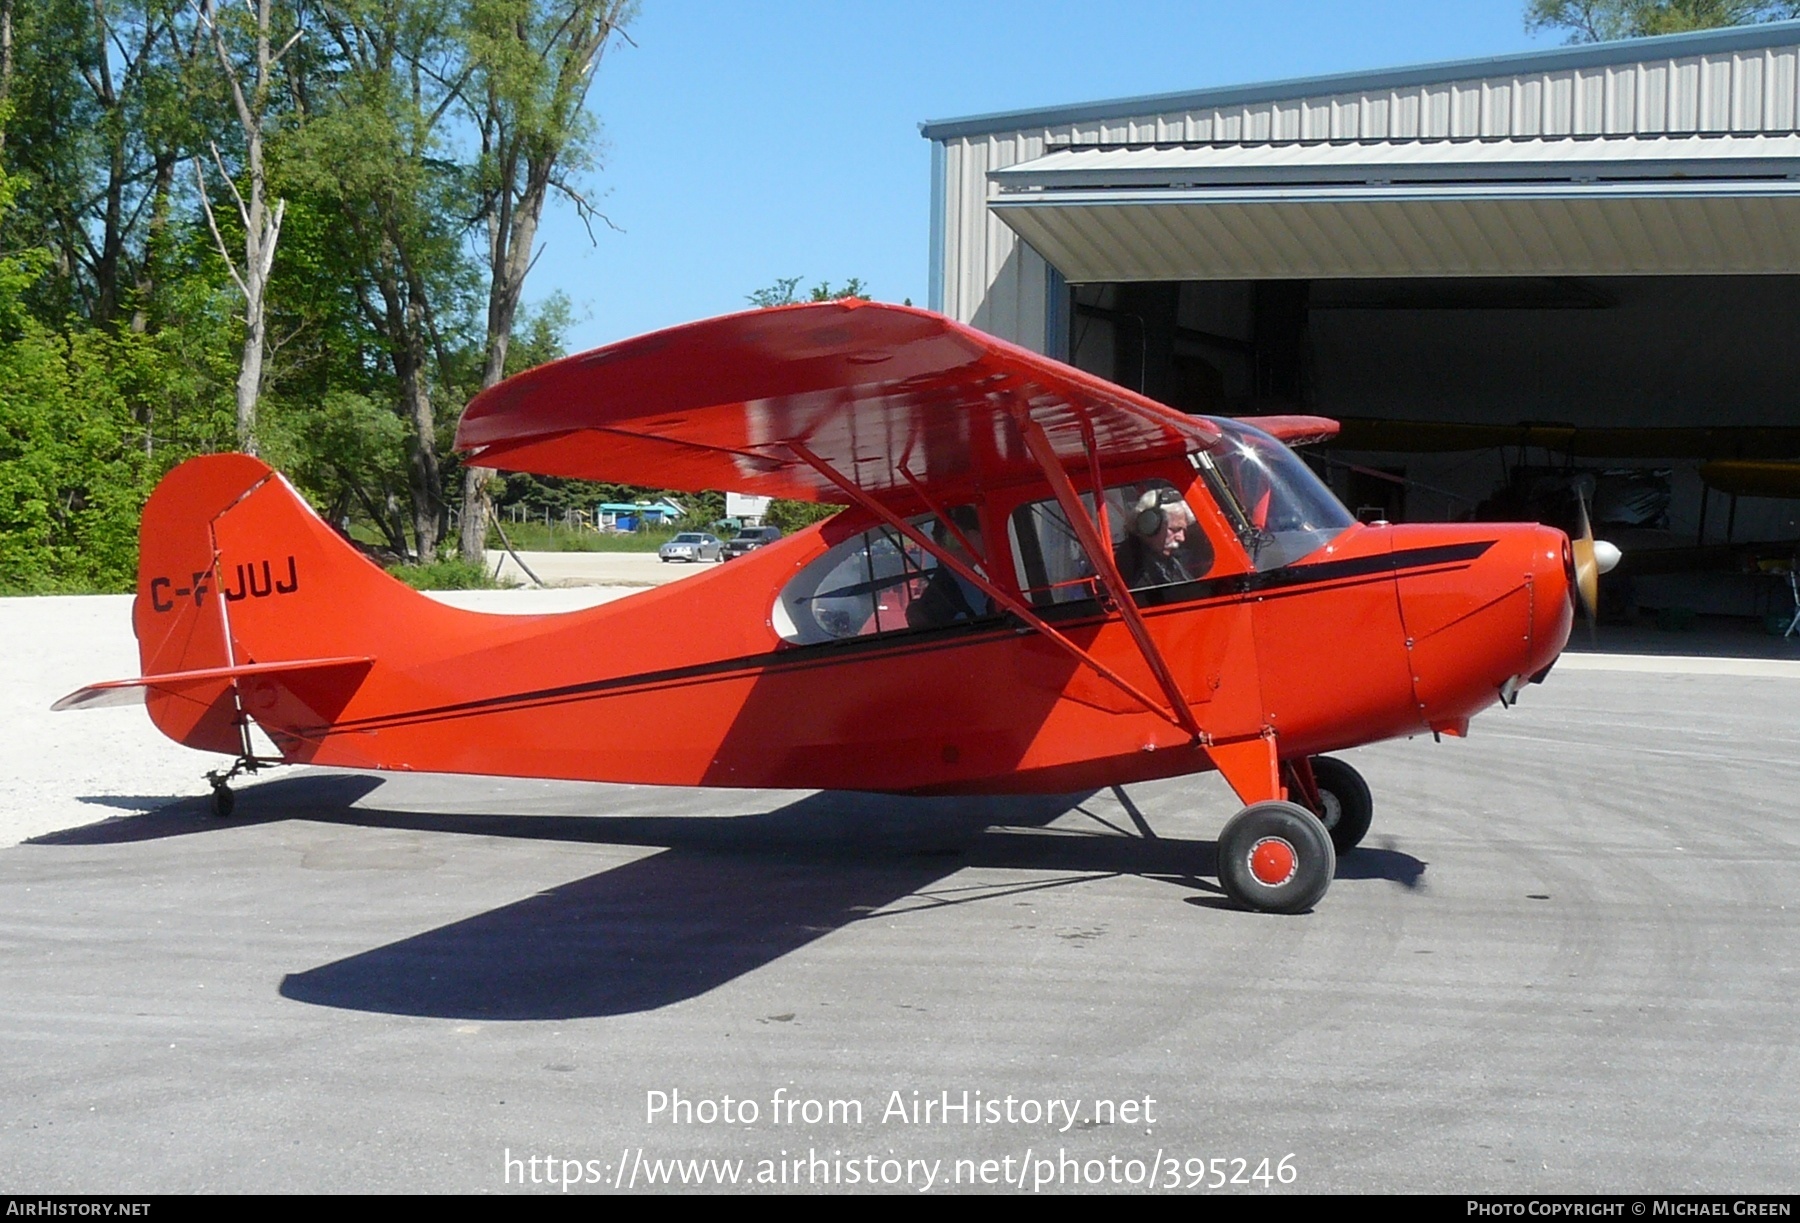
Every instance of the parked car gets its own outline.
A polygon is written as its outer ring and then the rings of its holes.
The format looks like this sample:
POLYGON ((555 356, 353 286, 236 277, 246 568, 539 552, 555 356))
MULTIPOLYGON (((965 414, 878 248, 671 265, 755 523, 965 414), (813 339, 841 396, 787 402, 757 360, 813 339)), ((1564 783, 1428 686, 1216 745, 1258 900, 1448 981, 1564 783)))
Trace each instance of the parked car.
POLYGON ((707 561, 719 561, 724 559, 724 546, 718 538, 712 534, 696 532, 681 532, 658 549, 659 559, 665 563, 678 560, 686 562, 707 561))
POLYGON ((776 541, 782 537, 782 532, 777 528, 768 526, 745 528, 724 545, 722 560, 729 560, 743 555, 750 551, 776 541))

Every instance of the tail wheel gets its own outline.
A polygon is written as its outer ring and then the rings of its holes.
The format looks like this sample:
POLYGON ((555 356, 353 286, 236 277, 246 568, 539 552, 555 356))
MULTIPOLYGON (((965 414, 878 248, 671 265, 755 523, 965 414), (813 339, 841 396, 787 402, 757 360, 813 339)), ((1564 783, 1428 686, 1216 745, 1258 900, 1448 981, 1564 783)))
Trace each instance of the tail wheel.
POLYGON ((1336 869, 1336 856, 1331 837, 1319 819, 1303 807, 1283 801, 1268 801, 1245 808, 1227 823, 1218 839, 1219 879, 1228 897, 1254 911, 1295 914, 1312 908, 1325 895, 1336 869))
POLYGON ((1321 756, 1310 761, 1320 801, 1319 818, 1329 833, 1335 850, 1341 854, 1359 845, 1371 826, 1373 808, 1371 791, 1358 771, 1340 759, 1321 756))

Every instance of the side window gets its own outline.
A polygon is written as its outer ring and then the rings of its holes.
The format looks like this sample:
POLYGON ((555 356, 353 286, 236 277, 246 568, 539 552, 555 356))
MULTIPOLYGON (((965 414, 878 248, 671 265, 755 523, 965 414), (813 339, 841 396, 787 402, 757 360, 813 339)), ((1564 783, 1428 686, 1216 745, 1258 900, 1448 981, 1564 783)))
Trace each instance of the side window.
MULTIPOLYGON (((1095 597, 1094 571, 1060 503, 1052 498, 1020 506, 1009 518, 1009 539, 1012 545, 1020 589, 1035 606, 1048 606, 1095 597)), ((1092 514, 1092 493, 1081 495, 1084 508, 1092 514)))
MULTIPOLYGON (((1165 479, 1109 486, 1104 493, 1114 559, 1131 590, 1187 581, 1202 577, 1213 567, 1213 547, 1176 487, 1165 479)), ((1008 523, 1021 588, 1035 605, 1048 606, 1096 597, 1094 569, 1059 503, 1052 498, 1021 506, 1008 523)), ((1082 494, 1083 506, 1092 513, 1092 494, 1082 494)))
POLYGON ((1212 546, 1192 509, 1171 482, 1159 479, 1108 489, 1109 517, 1113 522, 1114 559, 1129 589, 1138 590, 1196 580, 1210 572, 1215 559, 1212 546))
MULTIPOLYGON (((781 638, 800 645, 904 630, 940 627, 990 616, 994 610, 985 594, 891 528, 879 527, 842 541, 800 572, 783 589, 773 609, 772 621, 781 638)), ((970 560, 971 546, 977 555, 971 566, 981 571, 983 546, 978 516, 973 506, 957 506, 947 512, 953 526, 942 523, 932 514, 907 520, 961 559, 970 560)))

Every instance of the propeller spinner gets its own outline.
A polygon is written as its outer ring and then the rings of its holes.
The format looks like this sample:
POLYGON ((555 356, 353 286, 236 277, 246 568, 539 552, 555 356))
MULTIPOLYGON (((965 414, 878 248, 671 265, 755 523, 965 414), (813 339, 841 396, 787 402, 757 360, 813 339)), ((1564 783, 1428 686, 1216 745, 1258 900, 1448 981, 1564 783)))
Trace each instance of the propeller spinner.
POLYGON ((1598 605, 1598 577, 1612 570, 1620 561, 1622 554, 1616 546, 1606 541, 1596 541, 1593 534, 1585 496, 1578 496, 1580 536, 1571 540, 1576 580, 1575 585, 1579 600, 1591 631, 1595 625, 1598 605))

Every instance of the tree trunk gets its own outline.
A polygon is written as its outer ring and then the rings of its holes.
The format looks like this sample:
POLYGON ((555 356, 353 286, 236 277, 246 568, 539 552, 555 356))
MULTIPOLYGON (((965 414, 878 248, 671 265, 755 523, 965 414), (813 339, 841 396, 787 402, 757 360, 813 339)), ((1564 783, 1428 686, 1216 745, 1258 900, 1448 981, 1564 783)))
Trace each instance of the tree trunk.
MULTIPOLYGON (((547 182, 540 182, 536 175, 528 174, 526 193, 509 219, 503 215, 490 219, 490 288, 482 390, 488 389, 503 380, 510 338, 530 261, 530 255, 546 195, 547 182)), ((465 470, 460 544, 463 558, 485 564, 489 501, 485 489, 496 470, 473 465, 465 470)))
POLYGON ((410 440, 409 483, 413 526, 419 564, 430 564, 436 560, 442 507, 440 470, 435 443, 435 420, 425 373, 424 319, 422 302, 409 298, 405 307, 404 366, 400 372, 402 394, 413 428, 410 440))
MULTIPOLYGON (((487 210, 490 279, 483 390, 501 382, 517 309, 531 264, 536 232, 558 162, 578 133, 577 119, 592 79, 592 69, 614 34, 631 15, 632 6, 624 0, 588 0, 572 5, 542 43, 524 20, 514 24, 509 35, 523 44, 525 62, 534 62, 535 85, 490 66, 485 109, 479 116, 484 156, 491 157, 498 170, 487 210), (522 84, 539 106, 520 109, 517 90, 522 84)), ((463 557, 484 561, 489 502, 484 490, 494 471, 473 466, 465 471, 461 543, 463 557)))

